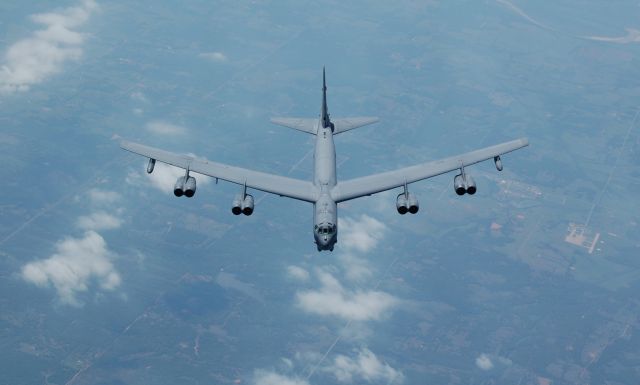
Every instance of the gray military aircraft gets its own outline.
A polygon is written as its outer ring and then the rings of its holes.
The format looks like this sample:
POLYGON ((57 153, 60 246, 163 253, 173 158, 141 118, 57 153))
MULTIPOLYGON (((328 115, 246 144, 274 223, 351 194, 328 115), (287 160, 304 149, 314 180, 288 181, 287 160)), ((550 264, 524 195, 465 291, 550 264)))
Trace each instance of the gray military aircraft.
POLYGON ((232 166, 186 155, 182 155, 124 140, 119 144, 123 149, 149 158, 147 173, 153 172, 156 160, 185 170, 185 175, 177 179, 174 188, 175 196, 193 197, 196 191, 196 180, 189 172, 197 173, 241 185, 241 192, 234 197, 231 210, 234 215, 252 215, 254 208, 254 199, 246 190, 250 188, 314 204, 314 236, 318 251, 327 250, 333 251, 337 238, 337 204, 346 201, 396 188, 404 189, 396 198, 396 210, 403 215, 407 213, 416 214, 420 207, 415 195, 409 192, 409 184, 456 170, 460 171, 454 178, 454 190, 458 195, 475 194, 476 185, 472 177, 466 173, 466 167, 492 158, 498 171, 504 169, 500 156, 528 145, 528 139, 522 138, 459 155, 395 170, 342 181, 337 180, 334 136, 352 129, 377 122, 377 117, 330 118, 327 106, 325 72, 323 67, 322 105, 319 118, 271 118, 273 123, 315 135, 314 176, 312 181, 301 180, 232 166))

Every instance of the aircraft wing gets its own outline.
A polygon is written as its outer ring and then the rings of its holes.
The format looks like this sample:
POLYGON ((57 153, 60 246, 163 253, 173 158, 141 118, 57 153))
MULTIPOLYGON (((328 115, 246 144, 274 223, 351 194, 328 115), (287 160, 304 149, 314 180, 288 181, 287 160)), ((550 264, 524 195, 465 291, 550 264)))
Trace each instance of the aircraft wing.
POLYGON ((380 118, 374 117, 350 117, 346 118, 339 118, 331 119, 331 121, 334 125, 334 135, 356 128, 378 122, 380 118))
POLYGON ((316 189, 310 181, 305 181, 272 174, 265 173, 214 162, 201 158, 196 158, 192 156, 178 154, 140 144, 127 141, 121 141, 120 146, 124 149, 136 154, 194 172, 241 185, 251 188, 282 196, 309 202, 316 202, 316 189))
POLYGON ((341 202, 360 197, 370 195, 402 186, 409 183, 426 179, 468 166, 528 146, 528 141, 525 137, 515 140, 492 146, 455 156, 395 170, 339 182, 332 190, 331 195, 336 202, 341 202))

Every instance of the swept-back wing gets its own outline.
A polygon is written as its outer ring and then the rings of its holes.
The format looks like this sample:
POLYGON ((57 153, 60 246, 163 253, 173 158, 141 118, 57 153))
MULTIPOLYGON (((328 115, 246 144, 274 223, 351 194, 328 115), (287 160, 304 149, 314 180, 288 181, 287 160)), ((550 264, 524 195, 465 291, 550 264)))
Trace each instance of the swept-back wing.
POLYGON ((316 190, 314 185, 310 182, 267 173, 260 172, 228 165, 186 155, 177 154, 148 146, 126 141, 121 141, 120 146, 125 150, 165 163, 201 174, 246 186, 255 189, 278 195, 313 203, 316 199, 316 190))
POLYGON ((346 118, 339 118, 331 119, 331 121, 334 125, 334 135, 337 134, 348 131, 352 129, 375 123, 379 121, 379 118, 375 117, 348 117, 346 118))
POLYGON ((528 141, 525 137, 516 140, 488 147, 463 154, 400 169, 339 182, 332 190, 331 195, 336 202, 341 202, 360 197, 370 195, 402 186, 406 184, 429 178, 468 166, 528 146, 528 141))

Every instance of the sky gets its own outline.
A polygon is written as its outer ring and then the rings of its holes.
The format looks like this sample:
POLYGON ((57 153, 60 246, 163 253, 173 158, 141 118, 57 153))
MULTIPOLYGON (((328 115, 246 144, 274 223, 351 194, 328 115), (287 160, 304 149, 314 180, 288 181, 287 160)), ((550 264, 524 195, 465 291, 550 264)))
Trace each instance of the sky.
POLYGON ((552 4, 521 0, 361 2, 184 2, 65 1, 29 3, 6 0, 0 7, 0 151, 3 192, 0 202, 0 298, 1 384, 183 383, 256 384, 546 384, 631 383, 640 375, 638 349, 640 266, 638 259, 639 118, 637 64, 640 57, 639 4, 629 1, 610 3, 563 0, 552 4), (488 162, 468 168, 479 186, 477 195, 459 197, 453 192, 453 173, 409 186, 421 203, 418 215, 397 215, 394 190, 339 205, 339 238, 334 252, 317 253, 312 239, 312 205, 253 191, 257 208, 251 217, 231 215, 230 206, 239 186, 197 175, 198 189, 195 198, 174 198, 171 187, 183 171, 158 163, 152 175, 145 172, 146 160, 119 149, 121 138, 216 161, 301 179, 313 177, 313 138, 269 123, 271 116, 316 117, 320 109, 322 66, 327 68, 328 102, 332 116, 380 116, 380 122, 336 137, 338 178, 346 179, 441 158, 526 135, 532 146, 503 157, 504 172, 488 162))

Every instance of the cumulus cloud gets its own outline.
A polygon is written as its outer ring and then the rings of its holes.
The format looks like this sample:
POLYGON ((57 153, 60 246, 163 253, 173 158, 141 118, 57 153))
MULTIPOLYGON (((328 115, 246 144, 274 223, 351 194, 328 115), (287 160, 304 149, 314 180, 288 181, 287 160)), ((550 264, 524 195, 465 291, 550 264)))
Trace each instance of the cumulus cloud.
POLYGON ((340 242, 343 248, 356 250, 362 252, 366 252, 374 248, 382 238, 387 228, 385 224, 373 218, 366 215, 361 215, 360 219, 355 219, 349 218, 339 219, 339 225, 341 236, 340 242))
POLYGON ((290 377, 278 374, 270 371, 262 370, 256 370, 254 373, 253 383, 256 385, 309 385, 308 381, 297 377, 290 377))
POLYGON ((95 188, 90 190, 89 191, 89 197, 92 203, 100 205, 103 204, 110 204, 115 202, 120 199, 120 194, 116 192, 112 191, 106 191, 95 188))
POLYGON ((287 267, 287 272, 288 276, 297 280, 302 281, 306 281, 309 279, 309 275, 308 271, 300 267, 293 265, 287 267))
POLYGON ((102 211, 98 211, 88 216, 82 216, 78 218, 77 222, 77 226, 85 230, 103 230, 119 228, 123 222, 120 219, 106 212, 102 211))
POLYGON ((46 287, 53 286, 56 290, 60 300, 64 303, 77 306, 81 304, 76 297, 78 293, 87 291, 90 283, 95 280, 103 290, 115 290, 122 282, 119 274, 112 264, 105 240, 97 233, 93 231, 87 231, 82 238, 67 238, 57 244, 55 253, 49 258, 29 263, 23 266, 21 273, 23 279, 39 287, 46 287))
POLYGON ((40 83, 50 76, 61 71, 63 64, 70 60, 78 60, 82 54, 82 45, 85 39, 84 34, 73 30, 85 24, 93 11, 97 9, 97 4, 92 0, 84 0, 80 5, 68 8, 57 13, 36 14, 31 16, 32 21, 45 27, 36 31, 30 36, 10 45, 4 55, 4 59, 0 68, 0 92, 8 93, 28 90, 31 85, 40 83))
POLYGON ((477 367, 485 371, 491 370, 494 366, 493 362, 492 361, 488 355, 483 353, 484 354, 482 354, 476 358, 475 363, 477 367))
MULTIPOLYGON (((156 162, 153 173, 147 175, 148 180, 152 186, 164 192, 168 193, 172 193, 174 185, 178 177, 184 176, 185 171, 179 168, 172 166, 160 162, 156 162)), ((145 165, 146 168, 146 162, 145 165)))
POLYGON ((403 382, 404 378, 403 374, 385 363, 381 362, 373 352, 363 347, 358 353, 357 357, 352 358, 342 355, 337 355, 331 365, 324 369, 324 370, 333 374, 339 382, 350 383, 357 379, 362 379, 369 383, 376 382, 381 382, 398 384, 403 382))
POLYGON ((200 57, 215 62, 226 62, 228 59, 226 55, 224 53, 220 52, 205 52, 207 53, 203 53, 199 54, 200 57))
POLYGON ((146 128, 149 132, 160 135, 167 135, 172 136, 185 134, 188 130, 184 127, 172 124, 167 122, 161 121, 154 121, 147 123, 146 128))
POLYGON ((346 278, 352 281, 361 282, 372 277, 373 273, 366 259, 361 258, 350 253, 349 253, 339 255, 339 260, 344 268, 346 278))
POLYGON ((379 319, 393 307, 397 305, 399 301, 390 294, 380 291, 364 291, 358 290, 354 291, 346 290, 335 277, 324 271, 318 271, 318 277, 322 286, 319 290, 314 290, 298 292, 296 296, 297 305, 306 312, 316 314, 337 316, 348 320, 359 321, 374 320, 379 319))

